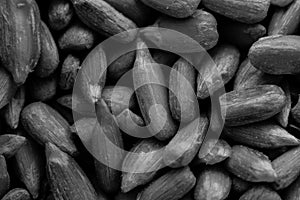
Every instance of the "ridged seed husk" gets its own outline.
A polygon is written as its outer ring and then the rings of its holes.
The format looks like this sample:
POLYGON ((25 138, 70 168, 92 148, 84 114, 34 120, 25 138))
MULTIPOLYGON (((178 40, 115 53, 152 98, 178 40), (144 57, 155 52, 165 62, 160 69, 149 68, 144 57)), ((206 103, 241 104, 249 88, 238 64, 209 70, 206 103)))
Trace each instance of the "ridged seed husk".
POLYGON ((162 13, 170 16, 176 18, 185 18, 192 15, 194 13, 198 6, 201 0, 186 0, 176 1, 168 0, 164 1, 156 0, 142 0, 143 3, 152 8, 162 13))
POLYGON ((177 130, 177 126, 172 118, 168 102, 168 93, 167 89, 163 86, 164 84, 165 77, 163 77, 163 73, 158 64, 154 62, 146 45, 141 39, 137 43, 137 52, 135 64, 133 70, 133 75, 134 87, 137 88, 135 92, 136 92, 137 99, 143 116, 146 123, 149 127, 150 133, 160 140, 165 140, 170 138, 174 136, 177 130), (151 109, 151 114, 154 115, 150 117, 150 107, 151 109))
POLYGON ((283 108, 281 112, 276 115, 276 119, 281 126, 286 128, 288 126, 289 122, 289 118, 291 110, 292 104, 291 93, 290 89, 290 85, 288 81, 284 80, 283 81, 280 85, 284 92, 285 92, 286 98, 286 103, 283 108))
POLYGON ((175 168, 186 166, 191 162, 198 152, 201 145, 206 135, 209 124, 209 120, 205 115, 201 115, 200 117, 194 120, 184 127, 177 132, 176 134, 168 144, 165 149, 163 154, 163 158, 166 165, 175 168))
POLYGON ((65 90, 69 90, 73 88, 76 78, 78 70, 80 69, 80 61, 78 58, 71 54, 69 54, 65 59, 62 65, 59 82, 59 85, 60 89, 65 90))
POLYGON ((4 155, 7 158, 9 158, 15 155, 16 153, 27 141, 25 137, 12 134, 3 134, 5 135, 0 135, 0 155, 4 155))
POLYGON ((42 78, 50 76, 57 68, 59 64, 59 56, 58 49, 56 45, 55 41, 49 29, 46 24, 42 21, 41 22, 41 48, 41 52, 39 60, 37 65, 34 71, 35 75, 36 75, 42 78))
POLYGON ((10 176, 7 170, 7 164, 4 156, 0 155, 0 198, 2 198, 6 193, 9 190, 10 186, 10 176))
POLYGON ((134 94, 133 95, 134 91, 131 88, 123 86, 106 86, 105 88, 104 86, 102 93, 102 97, 110 109, 113 115, 117 115, 127 108, 129 109, 133 109, 136 106, 137 102, 135 101, 134 94))
POLYGON ((95 128, 97 123, 98 123, 96 118, 81 118, 74 123, 71 128, 71 131, 77 134, 80 138, 84 145, 85 144, 89 144, 90 141, 92 137, 92 134, 95 128))
POLYGON ((198 156, 199 160, 201 163, 205 163, 207 165, 213 165, 221 162, 231 156, 231 147, 225 140, 219 139, 217 140, 213 139, 209 139, 211 140, 207 140, 201 147, 203 150, 199 152, 198 156))
POLYGON ((20 188, 16 188, 11 190, 0 200, 31 200, 31 199, 30 195, 27 190, 20 188))
POLYGON ((259 85, 273 84, 277 85, 282 79, 282 76, 277 76, 265 73, 262 71, 258 69, 253 66, 248 58, 246 58, 241 64, 235 76, 234 85, 234 89, 236 90, 244 88, 250 88, 259 85))
POLYGON ((235 74, 236 70, 238 69, 240 54, 239 50, 235 47, 231 45, 221 45, 216 47, 211 51, 210 55, 212 56, 214 67, 212 66, 210 61, 206 62, 200 69, 197 81, 197 94, 198 98, 203 99, 207 98, 226 84, 232 79, 235 74), (216 71, 215 73, 214 68, 216 71))
POLYGON ((71 2, 70 2, 66 0, 52 0, 48 8, 48 23, 51 29, 58 31, 59 31, 67 27, 71 21, 73 17, 74 13, 74 10, 72 5, 71 2))
POLYGON ((17 87, 13 80, 11 75, 0 65, 0 102, 0 109, 4 107, 4 106, 8 104, 12 97, 14 96, 17 89, 17 87))
POLYGON ((66 51, 80 51, 89 50, 93 47, 95 43, 97 38, 95 33, 90 29, 80 22, 76 22, 70 26, 59 38, 58 40, 58 44, 60 49, 66 51))
POLYGON ((77 153, 76 147, 71 138, 70 126, 66 120, 55 110, 49 106, 41 102, 36 102, 26 106, 23 110, 21 114, 21 120, 22 124, 27 132, 29 134, 37 141, 43 145, 50 142, 58 146, 62 150, 72 155, 77 153))
POLYGON ((119 127, 124 133, 129 134, 132 136, 139 137, 143 136, 141 134, 141 133, 145 133, 140 129, 136 127, 142 127, 142 129, 145 125, 145 123, 143 119, 138 115, 134 113, 130 110, 128 109, 123 110, 120 114, 116 116, 116 119, 119 127))
POLYGON ((76 94, 69 94, 59 98, 56 100, 60 105, 73 111, 84 116, 85 117, 94 117, 96 116, 95 111, 94 105, 93 105, 88 102, 83 98, 78 97, 76 94))
POLYGON ((229 175, 226 171, 219 168, 214 167, 212 168, 207 168, 202 171, 199 176, 197 180, 197 183, 195 188, 194 195, 195 200, 222 200, 226 199, 229 194, 231 189, 232 181, 229 175))
POLYGON ((16 93, 11 99, 7 106, 4 109, 4 115, 6 123, 8 124, 10 128, 14 129, 18 128, 20 115, 25 103, 25 87, 21 86, 22 87, 19 87, 16 93))
POLYGON ((201 10, 196 10, 193 15, 185 19, 181 19, 181 20, 165 16, 158 19, 156 23, 156 27, 164 29, 158 29, 155 27, 144 28, 141 32, 144 37, 152 42, 161 49, 172 49, 173 52, 179 52, 186 53, 199 52, 199 44, 206 50, 213 48, 218 42, 219 36, 217 29, 217 22, 214 16, 208 12, 201 10), (171 31, 178 31, 186 36, 176 35, 176 40, 169 35, 175 33, 171 31))
MULTIPOLYGON (((135 61, 136 53, 135 51, 132 51, 122 55, 111 63, 108 67, 107 70, 107 76, 109 79, 110 80, 117 81, 133 67, 135 61)), ((115 0, 117 1, 119 0, 115 0)))
POLYGON ((136 24, 122 14, 109 4, 103 0, 96 0, 98 1, 90 0, 72 0, 73 5, 77 14, 81 21, 94 30, 105 36, 109 37, 117 34, 121 34, 115 39, 117 39, 122 42, 130 42, 136 38, 137 31, 135 30, 128 31, 131 29, 135 29, 137 28, 136 24))
POLYGON ((298 200, 300 197, 300 177, 298 177, 288 188, 286 191, 286 193, 285 200, 298 200))
POLYGON ((124 15, 130 19, 134 22, 140 27, 146 26, 147 25, 153 21, 151 20, 155 17, 155 13, 154 10, 147 6, 141 1, 137 0, 104 0, 124 15))
POLYGON ((102 90, 103 90, 106 80, 106 73, 107 63, 105 51, 103 50, 101 46, 97 46, 94 50, 90 52, 83 62, 81 66, 82 70, 80 70, 80 71, 77 78, 78 85, 76 84, 75 83, 75 87, 80 87, 80 91, 83 95, 86 100, 90 103, 95 103, 99 100, 101 99, 102 90))
POLYGON ((67 154, 63 152, 57 147, 53 144, 47 143, 46 147, 47 169, 48 178, 50 182, 51 189, 54 195, 55 199, 60 200, 97 200, 97 195, 94 188, 85 174, 79 166, 72 157, 67 154))
POLYGON ((252 65, 266 73, 277 75, 284 74, 296 74, 300 72, 298 67, 300 64, 300 36, 292 35, 283 36, 281 35, 276 35, 274 36, 263 37, 253 44, 249 51, 248 56, 252 65))
POLYGON ((154 181, 147 187, 138 195, 137 200, 153 200, 151 199, 160 200, 178 200, 184 196, 186 194, 194 187, 196 183, 196 179, 192 172, 190 171, 189 167, 184 167, 186 168, 175 169, 168 172, 164 175, 154 181))
MULTIPOLYGON (((113 121, 113 116, 107 114, 106 125, 103 126, 102 127, 96 118, 82 118, 76 122, 71 128, 72 132, 76 132, 79 137, 81 141, 85 146, 89 152, 94 158, 94 163, 96 171, 94 178, 95 183, 98 185, 100 190, 107 191, 109 192, 115 190, 120 187, 121 178, 120 177, 120 172, 116 170, 121 168, 121 164, 123 157, 123 153, 116 148, 118 147, 123 149, 122 145, 119 141, 122 139, 117 131, 113 121)), ((105 111, 106 113, 108 108, 106 108, 105 111)), ((106 118, 105 114, 103 117, 106 118)))
POLYGON ((289 133, 283 128, 275 123, 271 121, 263 121, 265 122, 260 122, 242 126, 232 127, 226 127, 224 132, 225 136, 239 143, 256 148, 260 149, 264 148, 269 149, 274 149, 287 146, 299 146, 300 142, 298 139, 289 133))
POLYGON ((239 0, 225 0, 227 1, 219 0, 203 0, 202 2, 205 7, 217 13, 234 20, 249 24, 252 24, 257 23, 263 20, 267 15, 267 13, 269 9, 270 4, 270 0, 253 0, 249 1, 239 0))
POLYGON ((300 174, 300 147, 296 147, 286 152, 272 161, 272 164, 274 168, 277 175, 277 178, 273 186, 278 190, 281 189, 288 187, 291 183, 295 181, 300 174))
POLYGON ((273 182, 277 179, 277 175, 273 167, 271 162, 267 156, 260 152, 256 150, 243 146, 232 146, 232 153, 230 157, 226 162, 226 166, 229 171, 238 177, 244 180, 252 182, 273 182))
POLYGON ((96 105, 97 118, 99 122, 95 126, 94 134, 98 134, 98 136, 93 135, 93 138, 89 138, 92 140, 95 140, 93 144, 93 153, 96 154, 95 161, 95 167, 97 180, 102 190, 107 193, 112 193, 117 192, 120 187, 121 183, 121 172, 115 169, 121 169, 123 160, 125 155, 119 148, 123 150, 123 139, 117 123, 115 117, 111 114, 107 105, 102 98, 96 105))
POLYGON ((298 0, 293 0, 293 3, 287 8, 277 8, 275 11, 269 24, 268 33, 268 35, 275 35, 279 34, 282 35, 290 35, 295 33, 300 22, 299 13, 300 15, 300 1, 298 0))
POLYGON ((253 87, 234 90, 225 94, 220 97, 220 103, 223 115, 225 113, 225 126, 237 126, 244 125, 265 120, 272 117, 280 112, 284 106, 286 102, 286 95, 280 87, 273 85, 261 85, 253 87))
POLYGON ((0 16, 0 59, 3 65, 12 75, 15 82, 19 85, 23 84, 27 78, 28 74, 34 69, 38 61, 40 54, 41 47, 40 42, 40 16, 39 9, 35 1, 36 0, 5 0, 1 3, 0 16))
POLYGON ((278 193, 269 188, 265 186, 258 186, 254 187, 249 190, 242 195, 239 200, 281 200, 281 198, 278 193))
POLYGON ((164 147, 160 142, 153 139, 145 139, 140 142, 128 152, 124 159, 122 167, 122 184, 121 188, 124 193, 130 191, 138 186, 144 185, 152 180, 159 170, 164 167, 163 159, 162 155, 164 147))
MULTIPOLYGON (((18 178, 23 182, 27 189, 34 199, 36 199, 39 195, 41 181, 44 175, 44 164, 43 155, 41 151, 41 149, 31 138, 27 138, 27 142, 15 155, 13 159, 13 163, 14 169, 17 173, 18 174, 18 178)), ((24 135, 24 133, 20 131, 18 131, 19 136, 20 135, 24 135)))
POLYGON ((195 93, 195 86, 197 73, 193 66, 187 61, 182 58, 181 57, 174 65, 170 73, 169 80, 169 103, 171 112, 174 119, 181 122, 186 122, 184 123, 190 122, 197 117, 199 111, 198 106, 198 102, 195 93))
POLYGON ((95 159, 95 167, 97 180, 101 189, 107 193, 112 193, 117 192, 120 187, 121 183, 121 172, 116 169, 121 169, 123 160, 125 155, 119 148, 123 150, 123 139, 115 118, 111 113, 107 105, 102 98, 96 105, 97 118, 99 122, 95 126, 93 134, 97 134, 98 136, 94 135, 90 138, 93 142, 93 152, 95 159))

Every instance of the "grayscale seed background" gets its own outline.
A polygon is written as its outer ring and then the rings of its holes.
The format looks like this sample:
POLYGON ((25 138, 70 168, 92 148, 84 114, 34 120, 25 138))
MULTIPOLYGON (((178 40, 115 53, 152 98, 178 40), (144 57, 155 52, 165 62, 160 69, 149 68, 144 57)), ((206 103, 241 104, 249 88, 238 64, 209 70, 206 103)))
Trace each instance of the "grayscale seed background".
POLYGON ((300 200, 300 4, 300 0, 47 0, 0 0, 0 200, 300 200))

